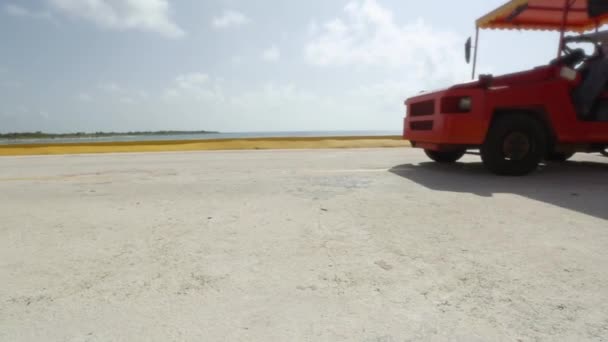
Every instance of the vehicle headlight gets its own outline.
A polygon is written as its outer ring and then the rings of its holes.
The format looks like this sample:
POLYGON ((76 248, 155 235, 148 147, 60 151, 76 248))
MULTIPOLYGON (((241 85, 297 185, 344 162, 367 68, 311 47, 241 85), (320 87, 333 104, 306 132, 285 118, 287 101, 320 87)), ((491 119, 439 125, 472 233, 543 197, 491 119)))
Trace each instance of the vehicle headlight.
POLYGON ((576 80, 578 75, 577 71, 573 69, 566 67, 564 67, 560 69, 560 77, 561 77, 567 80, 572 81, 576 80))
POLYGON ((458 104, 458 109, 463 112, 467 112, 471 111, 472 105, 472 101, 471 97, 463 97, 459 99, 458 104))

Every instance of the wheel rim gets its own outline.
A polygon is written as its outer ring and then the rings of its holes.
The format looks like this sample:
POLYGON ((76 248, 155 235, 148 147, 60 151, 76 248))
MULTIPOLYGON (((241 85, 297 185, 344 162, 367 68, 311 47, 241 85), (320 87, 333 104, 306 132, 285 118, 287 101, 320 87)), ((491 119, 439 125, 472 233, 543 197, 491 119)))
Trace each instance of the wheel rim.
POLYGON ((503 155, 505 159, 512 160, 516 161, 524 159, 530 152, 532 148, 532 143, 528 136, 521 132, 512 132, 507 135, 503 141, 503 155))

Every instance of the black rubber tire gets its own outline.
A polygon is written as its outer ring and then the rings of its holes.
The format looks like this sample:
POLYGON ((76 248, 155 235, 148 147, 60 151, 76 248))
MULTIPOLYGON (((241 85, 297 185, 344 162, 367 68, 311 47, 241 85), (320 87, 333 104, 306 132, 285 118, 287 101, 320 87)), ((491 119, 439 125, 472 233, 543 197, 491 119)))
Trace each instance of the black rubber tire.
POLYGON ((604 156, 607 157, 608 157, 608 148, 604 150, 600 153, 604 156))
POLYGON ((463 150, 444 151, 440 151, 426 150, 425 148, 425 154, 431 159, 436 162, 444 164, 449 164, 454 163, 461 159, 465 154, 467 150, 461 149, 463 150))
POLYGON ((498 175, 513 176, 524 176, 536 170, 546 153, 547 140, 545 131, 541 123, 534 118, 523 114, 515 114, 507 114, 496 119, 493 123, 489 131, 485 141, 481 149, 481 155, 483 163, 488 170, 498 175), (508 139, 516 135, 520 138, 525 139, 526 147, 521 156, 517 158, 511 159, 506 155, 505 147, 508 139))
POLYGON ((565 162, 574 156, 575 153, 573 152, 566 153, 562 152, 552 152, 554 153, 549 153, 545 159, 548 161, 553 162, 565 162))

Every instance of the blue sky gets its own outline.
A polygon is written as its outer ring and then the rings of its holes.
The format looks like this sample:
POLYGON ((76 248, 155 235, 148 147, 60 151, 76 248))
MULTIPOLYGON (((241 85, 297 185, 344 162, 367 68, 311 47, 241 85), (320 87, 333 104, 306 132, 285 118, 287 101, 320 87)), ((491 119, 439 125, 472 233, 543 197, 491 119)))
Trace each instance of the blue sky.
MULTIPOLYGON (((285 131, 324 130, 400 130, 404 98, 423 90, 429 90, 465 80, 470 76, 470 66, 463 61, 463 43, 474 31, 474 19, 502 4, 504 0, 428 1, 396 0, 315 0, 303 1, 255 0, 0 0, 0 132, 40 130, 52 132, 154 130, 285 131)), ((556 53, 557 33, 483 31, 480 44, 480 67, 482 72, 505 73, 547 63, 556 53)))

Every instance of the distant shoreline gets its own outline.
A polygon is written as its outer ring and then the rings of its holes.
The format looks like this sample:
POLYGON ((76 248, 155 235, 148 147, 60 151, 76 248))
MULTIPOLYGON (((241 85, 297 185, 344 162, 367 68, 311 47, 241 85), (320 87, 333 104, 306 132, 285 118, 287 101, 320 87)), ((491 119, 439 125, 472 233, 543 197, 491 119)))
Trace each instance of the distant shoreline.
POLYGON ((115 137, 128 136, 152 136, 175 135, 211 134, 218 134, 221 132, 211 131, 145 131, 123 132, 99 132, 89 133, 85 132, 65 133, 48 133, 38 131, 38 132, 1 133, 0 134, 0 139, 7 140, 45 139, 85 138, 115 137))
POLYGON ((264 138, 297 138, 308 137, 312 138, 340 136, 357 136, 361 137, 370 136, 392 136, 401 135, 400 131, 299 131, 283 132, 279 131, 269 132, 237 132, 187 131, 160 131, 115 133, 117 132, 81 133, 57 134, 40 132, 28 133, 29 132, 5 134, 0 134, 0 146, 26 144, 47 144, 70 143, 80 144, 87 143, 97 143, 102 142, 106 143, 160 141, 189 141, 219 139, 241 139, 264 138), (48 139, 45 135, 49 135, 48 139))

